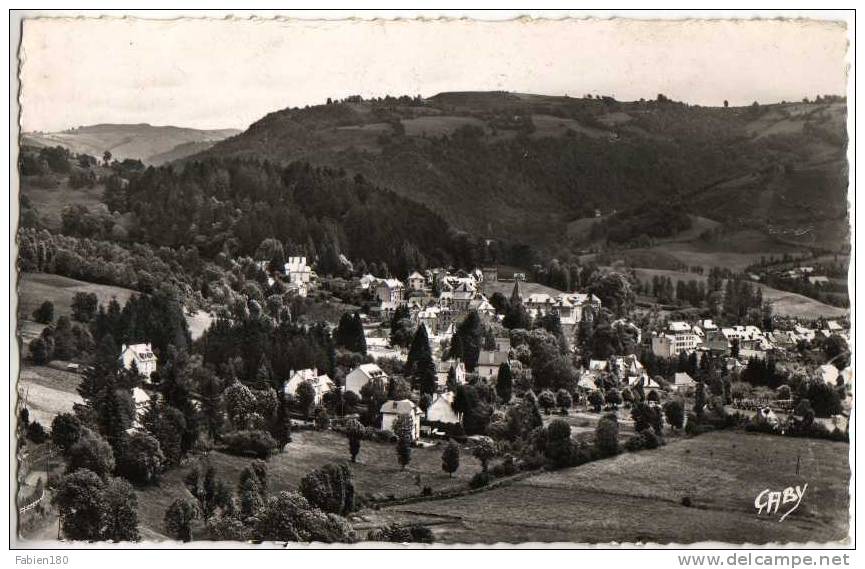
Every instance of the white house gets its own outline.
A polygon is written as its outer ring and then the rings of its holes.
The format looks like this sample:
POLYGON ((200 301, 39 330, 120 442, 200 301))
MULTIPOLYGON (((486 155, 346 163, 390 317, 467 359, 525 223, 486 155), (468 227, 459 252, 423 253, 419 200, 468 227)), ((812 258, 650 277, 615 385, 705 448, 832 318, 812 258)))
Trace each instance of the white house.
POLYGON ((653 354, 657 357, 666 358, 673 358, 676 354, 676 340, 674 336, 666 333, 659 334, 653 334, 651 341, 652 349, 653 354))
POLYGON ((428 408, 426 415, 427 421, 434 422, 450 423, 455 424, 461 421, 460 415, 453 410, 454 393, 450 392, 436 395, 434 399, 428 408))
POLYGON ((290 379, 283 384, 283 391, 285 395, 296 396, 298 387, 307 380, 312 386, 314 390, 314 405, 320 404, 324 394, 335 389, 335 384, 327 374, 319 374, 317 369, 303 369, 296 371, 292 371, 290 379))
POLYGON ((360 365, 349 373, 346 377, 345 384, 345 391, 352 391, 359 395, 363 386, 372 381, 381 382, 383 388, 387 387, 389 379, 387 375, 378 365, 371 363, 360 365))
POLYGON ((401 281, 392 278, 378 280, 375 285, 375 293, 380 302, 383 309, 393 309, 404 300, 405 291, 405 287, 401 281))
POLYGON ((696 386, 696 382, 688 373, 684 372, 677 372, 674 376, 674 388, 677 390, 690 388, 696 386))
POLYGON ((129 345, 123 344, 119 358, 126 369, 132 369, 133 362, 137 367, 138 372, 143 376, 149 380, 153 372, 156 372, 157 362, 157 358, 153 351, 150 343, 146 343, 129 345))
POLYGON ((508 352, 493 351, 481 350, 476 368, 476 371, 481 378, 493 379, 497 377, 499 366, 504 363, 508 362, 508 352))
POLYGON ((408 278, 408 285, 410 290, 417 291, 424 291, 426 281, 423 275, 421 275, 418 271, 414 271, 408 278))
POLYGON ((695 349, 699 340, 697 334, 695 334, 692 327, 686 322, 674 321, 669 323, 668 327, 668 331, 674 338, 674 349, 677 354, 683 351, 691 351, 695 349))
POLYGON ((393 431, 394 424, 398 417, 402 415, 407 416, 411 419, 412 427, 411 435, 413 440, 417 440, 420 435, 420 422, 422 413, 417 405, 410 400, 406 399, 398 401, 391 400, 384 403, 380 410, 382 417, 382 430, 389 430, 393 431))
POLYGON ((462 384, 466 383, 466 372, 464 364, 459 361, 436 361, 436 367, 437 383, 442 388, 446 387, 448 375, 452 367, 455 372, 456 384, 462 384))
POLYGON ((309 283, 311 279, 312 269, 308 266, 306 257, 289 257, 288 262, 284 264, 284 272, 289 282, 297 284, 309 283))

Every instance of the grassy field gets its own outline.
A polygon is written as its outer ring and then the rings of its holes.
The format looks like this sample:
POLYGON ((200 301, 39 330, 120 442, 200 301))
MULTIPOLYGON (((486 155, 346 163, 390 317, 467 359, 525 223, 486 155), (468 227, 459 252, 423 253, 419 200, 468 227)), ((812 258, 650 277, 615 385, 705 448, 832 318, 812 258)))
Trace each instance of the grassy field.
POLYGON ((27 366, 22 367, 17 385, 19 396, 26 401, 31 420, 38 420, 44 427, 48 428, 56 415, 66 412, 71 412, 74 404, 83 402, 76 390, 81 378, 78 374, 68 372, 44 366, 27 366))
POLYGON ((63 177, 56 188, 42 188, 36 187, 26 182, 22 184, 21 193, 31 200, 31 204, 37 209, 41 221, 52 231, 57 231, 62 227, 61 214, 64 208, 72 204, 83 205, 91 209, 101 204, 104 190, 103 185, 97 185, 92 188, 86 188, 74 189, 70 187, 68 177, 63 177))
POLYGON ((122 306, 136 292, 130 289, 113 286, 90 283, 52 274, 40 273, 21 273, 18 288, 18 318, 22 320, 30 319, 33 311, 46 300, 54 302, 55 319, 62 315, 71 316, 71 305, 74 295, 79 292, 95 293, 102 304, 107 304, 114 296, 122 306))
POLYGON ((616 458, 535 476, 490 491, 451 499, 395 506, 374 512, 364 512, 365 521, 372 525, 393 520, 422 522, 431 525, 437 541, 449 543, 512 543, 529 541, 590 543, 619 542, 692 543, 706 541, 749 543, 828 541, 843 539, 847 534, 848 518, 849 445, 817 440, 783 438, 737 432, 720 432, 672 443, 660 450, 624 454, 616 458), (758 493, 765 489, 779 490, 808 482, 808 488, 799 509, 781 524, 776 518, 757 517, 753 502, 758 493), (682 497, 691 497, 693 507, 681 506, 682 497), (797 456, 800 460, 800 472, 796 475, 797 456))
MULTIPOLYGON (((271 493, 295 489, 304 475, 316 468, 329 463, 348 463, 352 470, 357 495, 373 495, 402 497, 419 495, 423 486, 430 486, 436 491, 447 488, 464 487, 472 476, 480 470, 480 464, 463 449, 460 468, 452 479, 441 470, 441 447, 415 448, 412 452, 411 462, 404 472, 398 465, 394 445, 367 441, 363 441, 357 464, 350 464, 347 441, 343 435, 330 431, 304 431, 293 433, 293 439, 284 452, 273 456, 268 462, 268 484, 271 493)), ((167 473, 158 486, 138 490, 139 504, 139 516, 143 534, 155 538, 162 537, 164 512, 176 498, 188 495, 183 483, 183 477, 189 469, 182 467, 167 473)), ((212 452, 207 456, 222 478, 234 488, 242 470, 251 460, 218 452, 212 452)))
MULTIPOLYGON (((779 315, 815 319, 821 316, 828 318, 839 318, 850 313, 847 309, 831 306, 801 295, 772 288, 765 285, 754 283, 762 289, 764 299, 772 304, 774 314, 779 315)), ((642 282, 650 282, 654 276, 669 277, 674 282, 681 280, 686 282, 692 279, 702 283, 707 280, 706 276, 693 273, 657 269, 637 268, 634 272, 642 282)))

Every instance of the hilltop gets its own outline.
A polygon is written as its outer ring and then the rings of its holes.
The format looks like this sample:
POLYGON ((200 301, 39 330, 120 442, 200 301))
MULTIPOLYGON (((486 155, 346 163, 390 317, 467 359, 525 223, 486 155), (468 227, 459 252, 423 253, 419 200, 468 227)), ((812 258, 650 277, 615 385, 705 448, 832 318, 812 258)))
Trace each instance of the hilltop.
POLYGON ((205 150, 217 142, 240 133, 236 129, 202 130, 170 126, 152 126, 148 124, 99 124, 80 127, 56 133, 23 133, 21 143, 35 148, 61 146, 77 154, 88 154, 101 159, 105 151, 110 151, 114 159, 139 159, 145 164, 156 165, 183 158, 192 154, 205 150))
POLYGON ((833 248, 846 241, 846 103, 836 98, 810 103, 787 103, 741 107, 699 107, 671 101, 662 96, 650 101, 620 102, 608 97, 576 98, 497 92, 451 92, 424 99, 407 97, 366 100, 357 97, 314 107, 285 109, 266 115, 244 132, 195 155, 194 159, 209 157, 246 157, 285 163, 302 160, 355 173, 435 210, 454 226, 478 235, 534 243, 554 250, 589 246, 588 232, 568 232, 575 222, 620 211, 615 221, 628 224, 622 210, 639 211, 643 203, 676 204, 685 213, 737 228, 757 228, 773 241, 833 248))

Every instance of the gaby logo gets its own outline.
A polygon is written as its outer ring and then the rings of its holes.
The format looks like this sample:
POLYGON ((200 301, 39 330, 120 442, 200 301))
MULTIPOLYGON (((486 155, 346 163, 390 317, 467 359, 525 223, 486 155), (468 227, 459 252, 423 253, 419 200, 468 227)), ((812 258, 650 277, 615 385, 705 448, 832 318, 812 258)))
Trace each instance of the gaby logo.
POLYGON ((808 485, 807 483, 802 486, 787 487, 782 491, 772 491, 767 489, 758 494, 754 501, 754 505, 757 510, 758 515, 765 514, 772 515, 777 514, 782 507, 790 504, 794 504, 780 517, 779 522, 783 522, 785 518, 798 508, 807 489, 808 485))

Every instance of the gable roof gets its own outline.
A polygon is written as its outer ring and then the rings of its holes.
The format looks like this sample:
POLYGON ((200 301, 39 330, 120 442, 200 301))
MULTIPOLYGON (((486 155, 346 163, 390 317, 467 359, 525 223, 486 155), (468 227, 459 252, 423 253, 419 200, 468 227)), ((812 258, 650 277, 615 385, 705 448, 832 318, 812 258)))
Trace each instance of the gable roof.
POLYGON ((404 415, 402 414, 410 415, 418 412, 418 408, 416 404, 410 400, 406 399, 397 401, 393 400, 386 401, 380 408, 380 412, 384 414, 397 414, 404 415))

